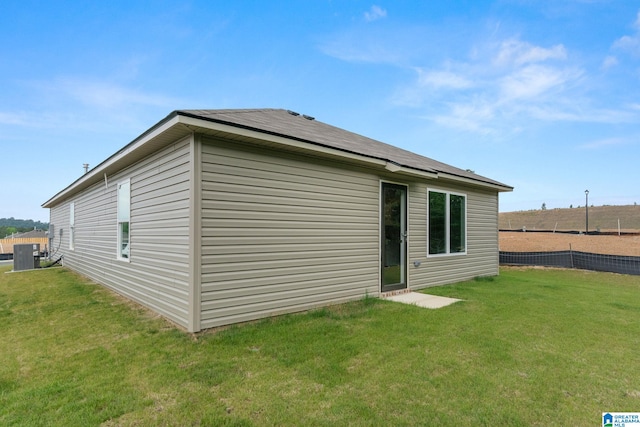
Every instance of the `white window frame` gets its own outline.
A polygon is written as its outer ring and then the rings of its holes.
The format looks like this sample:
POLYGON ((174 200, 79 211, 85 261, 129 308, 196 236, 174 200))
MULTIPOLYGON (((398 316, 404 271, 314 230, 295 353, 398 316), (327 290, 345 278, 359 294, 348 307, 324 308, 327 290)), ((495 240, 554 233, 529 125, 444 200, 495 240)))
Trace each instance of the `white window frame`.
POLYGON ((70 230, 69 237, 69 250, 75 250, 75 202, 70 202, 69 207, 69 226, 70 230))
POLYGON ((459 256, 467 254, 468 246, 468 194, 435 188, 427 188, 427 245, 426 247, 427 257, 459 256), (430 211, 431 207, 429 201, 431 192, 433 192, 445 194, 445 252, 436 254, 430 254, 430 243, 431 235, 430 231, 431 227, 431 216, 430 211), (450 199, 451 195, 464 197, 464 251, 458 252, 451 252, 450 244, 451 234, 450 211, 450 199))
POLYGON ((130 255, 131 239, 131 207, 131 187, 130 178, 117 183, 116 192, 116 197, 117 201, 116 205, 117 240, 117 246, 116 251, 118 260, 126 262, 130 262, 131 254, 130 255), (127 225, 127 237, 126 248, 122 247, 125 243, 123 240, 122 226, 125 222, 127 225), (121 196, 121 189, 126 186, 128 193, 128 198, 127 203, 123 203, 123 199, 121 196))

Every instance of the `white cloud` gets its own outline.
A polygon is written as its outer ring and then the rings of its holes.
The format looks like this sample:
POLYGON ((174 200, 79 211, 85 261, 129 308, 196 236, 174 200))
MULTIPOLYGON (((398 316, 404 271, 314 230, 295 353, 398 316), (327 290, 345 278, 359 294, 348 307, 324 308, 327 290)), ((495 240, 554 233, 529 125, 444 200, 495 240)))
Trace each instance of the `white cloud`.
MULTIPOLYGON (((176 109, 176 105, 184 105, 189 104, 183 100, 159 94, 148 93, 111 82, 78 78, 61 78, 48 81, 26 81, 22 83, 33 91, 31 96, 39 101, 24 111, 0 111, 0 134, 4 133, 0 139, 4 139, 11 128, 48 129, 72 129, 99 133, 110 132, 117 128, 137 131, 147 125, 148 118, 145 114, 151 115, 149 108, 166 112, 176 109)), ((11 138, 16 138, 14 131, 11 138)))
POLYGON ((563 45, 557 45, 547 48, 515 39, 509 39, 500 43, 479 47, 487 53, 473 56, 465 62, 446 61, 442 67, 433 69, 413 68, 418 72, 413 84, 397 91, 392 101, 402 105, 425 108, 429 111, 425 117, 437 124, 469 132, 484 134, 500 132, 517 133, 525 126, 522 121, 533 118, 538 120, 553 121, 579 120, 584 113, 572 101, 572 90, 582 82, 584 72, 577 67, 565 64, 568 55, 563 45))
POLYGON ((624 36, 615 41, 612 48, 627 51, 633 54, 640 54, 640 36, 635 35, 633 36, 624 36))
POLYGON ((500 83, 501 96, 505 99, 528 99, 537 98, 555 89, 558 89, 568 81, 579 77, 579 73, 564 69, 559 69, 547 66, 537 65, 530 65, 525 67, 518 69, 504 77, 500 83))
POLYGON ((346 39, 336 38, 325 43, 320 47, 323 52, 328 55, 344 61, 351 62, 381 63, 396 64, 402 61, 403 57, 401 53, 389 46, 382 44, 363 42, 356 43, 346 39))
POLYGON ((527 114, 531 117, 539 120, 552 121, 565 121, 583 123, 602 123, 611 124, 636 123, 640 118, 638 114, 625 109, 606 109, 596 108, 586 105, 581 105, 584 101, 577 101, 572 103, 569 97, 565 97, 564 102, 537 104, 538 105, 531 104, 526 107, 527 114))
POLYGON ((63 79, 53 83, 52 89, 63 93, 79 101, 84 104, 100 108, 115 108, 127 105, 142 105, 164 107, 171 107, 177 104, 176 99, 161 95, 147 93, 109 82, 78 79, 63 79))
POLYGON ((612 48, 615 49, 629 52, 630 53, 635 56, 640 56, 640 10, 637 14, 636 20, 634 23, 634 27, 637 29, 636 34, 623 36, 618 39, 613 43, 612 48))
POLYGON ((411 61, 421 57, 424 53, 422 46, 416 44, 416 40, 426 39, 430 37, 423 28, 406 26, 399 28, 392 25, 387 27, 367 26, 359 26, 340 32, 332 34, 318 44, 318 48, 325 54, 338 59, 349 62, 362 62, 380 64, 389 64, 402 67, 408 66, 411 61))
POLYGON ((372 5, 374 6, 371 6, 370 10, 364 13, 364 17, 367 22, 372 22, 386 17, 387 15, 387 11, 376 5, 372 5))
POLYGON ((473 86, 473 82, 468 78, 460 74, 457 74, 450 71, 424 71, 423 69, 417 68, 418 76, 418 84, 422 86, 427 86, 437 88, 465 89, 473 86))
POLYGON ((580 148, 593 150, 594 149, 607 148, 613 146, 617 146, 626 144, 629 142, 624 138, 617 138, 608 138, 596 140, 586 143, 580 146, 580 148))
POLYGON ((496 113, 494 106, 483 102, 477 102, 475 103, 466 103, 450 104, 448 114, 440 114, 429 117, 436 123, 448 127, 481 134, 489 134, 495 131, 490 124, 496 113))
POLYGON ((26 114, 18 113, 10 113, 0 112, 0 124, 9 125, 16 125, 23 126, 28 124, 29 120, 26 114))
POLYGON ((47 129, 59 127, 66 123, 64 126, 68 128, 70 123, 76 118, 74 115, 60 111, 60 104, 57 110, 33 109, 31 111, 13 112, 0 112, 0 125, 9 127, 13 126, 30 128, 35 129, 47 129))
POLYGON ((606 70, 615 66, 618 64, 618 59, 614 56, 609 55, 603 60, 601 68, 606 70))
POLYGON ((541 62, 553 59, 562 60, 566 59, 567 55, 565 47, 561 44, 546 48, 529 44, 516 39, 511 39, 503 42, 494 60, 497 65, 505 66, 512 65, 518 66, 533 63, 541 62))
POLYGON ((106 80, 72 77, 62 77, 51 80, 26 82, 43 102, 47 100, 59 106, 71 102, 78 102, 86 106, 101 109, 120 109, 124 107, 145 106, 171 108, 181 104, 181 99, 174 97, 145 91, 129 87, 110 80, 106 80))
MULTIPOLYGON (((395 105, 421 110, 419 115, 437 125, 477 134, 512 135, 534 125, 532 121, 542 122, 611 123, 631 123, 640 119, 638 111, 628 106, 609 106, 612 100, 592 97, 592 92, 600 89, 602 85, 591 85, 592 80, 599 78, 575 62, 581 55, 571 55, 563 43, 543 45, 515 37, 502 38, 496 41, 494 33, 488 41, 467 44, 466 57, 452 57, 447 55, 454 49, 424 50, 430 43, 416 43, 416 40, 431 40, 442 36, 432 28, 412 27, 401 31, 365 26, 334 36, 320 47, 325 53, 343 60, 387 64, 414 72, 413 78, 398 86, 389 99, 395 105)), ((617 66, 618 56, 611 54, 602 60, 601 69, 617 66)), ((462 49, 456 44, 455 53, 462 49)), ((636 25, 640 26, 640 14, 636 25)))
POLYGON ((428 99, 432 99, 436 92, 450 93, 450 91, 469 89, 474 87, 474 83, 470 78, 463 74, 445 70, 425 70, 419 67, 413 67, 417 75, 417 80, 410 85, 403 88, 398 89, 392 97, 393 104, 414 107, 419 107, 428 99))
POLYGON ((323 54, 342 60, 350 62, 364 62, 378 64, 388 64, 399 67, 412 69, 423 64, 425 60, 431 60, 446 54, 449 49, 442 48, 444 44, 449 43, 454 44, 454 41, 440 41, 436 44, 431 42, 441 37, 442 30, 438 27, 426 25, 415 25, 397 22, 391 22, 386 25, 356 25, 346 29, 328 34, 318 40, 317 47, 323 54))

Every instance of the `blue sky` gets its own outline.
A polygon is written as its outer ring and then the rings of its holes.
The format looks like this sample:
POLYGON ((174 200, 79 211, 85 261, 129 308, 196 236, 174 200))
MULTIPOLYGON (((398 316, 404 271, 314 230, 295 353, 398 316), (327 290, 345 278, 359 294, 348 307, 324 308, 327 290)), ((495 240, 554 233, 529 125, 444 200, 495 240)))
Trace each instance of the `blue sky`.
POLYGON ((202 108, 286 108, 310 115, 324 122, 353 131, 489 177, 515 187, 514 193, 501 193, 500 210, 507 211, 584 205, 584 189, 590 189, 589 204, 632 204, 640 200, 640 2, 627 0, 479 1, 131 1, 89 2, 4 1, 0 22, 0 142, 3 163, 0 167, 0 216, 48 220, 48 211, 39 206, 82 174, 84 162, 95 166, 174 110, 202 108))

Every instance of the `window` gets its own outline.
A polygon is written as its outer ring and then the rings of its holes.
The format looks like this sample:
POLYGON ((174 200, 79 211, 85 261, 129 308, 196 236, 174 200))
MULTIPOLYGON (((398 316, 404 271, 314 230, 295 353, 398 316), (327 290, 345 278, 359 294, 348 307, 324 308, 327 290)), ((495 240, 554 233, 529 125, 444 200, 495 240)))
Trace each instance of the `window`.
POLYGON ((117 215, 118 237, 118 251, 117 253, 118 259, 126 260, 130 260, 130 181, 128 180, 117 184, 117 215))
POLYGON ((428 255, 451 254, 459 254, 466 253, 466 195, 451 193, 442 191, 428 190, 428 255))
POLYGON ((75 249, 75 203, 71 202, 69 206, 69 225, 70 223, 69 247, 70 251, 75 249))

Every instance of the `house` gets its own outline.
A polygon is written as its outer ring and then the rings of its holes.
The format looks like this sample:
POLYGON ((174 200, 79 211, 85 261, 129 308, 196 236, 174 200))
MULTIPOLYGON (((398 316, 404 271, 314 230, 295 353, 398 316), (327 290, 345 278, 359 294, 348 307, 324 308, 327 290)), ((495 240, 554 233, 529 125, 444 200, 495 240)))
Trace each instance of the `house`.
POLYGON ((391 291, 414 290, 498 273, 498 194, 513 187, 323 123, 312 117, 281 109, 249 109, 245 110, 180 110, 171 114, 43 204, 50 212, 52 250, 64 256, 64 265, 153 310, 191 332, 375 295, 391 291))

